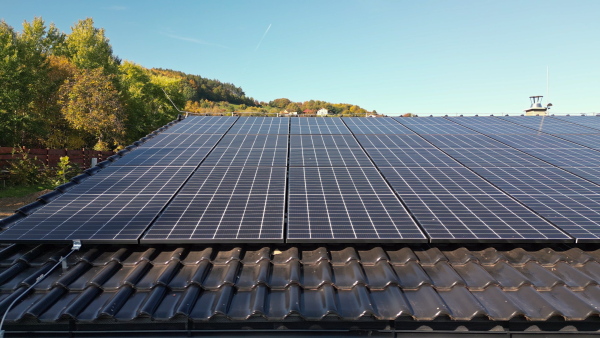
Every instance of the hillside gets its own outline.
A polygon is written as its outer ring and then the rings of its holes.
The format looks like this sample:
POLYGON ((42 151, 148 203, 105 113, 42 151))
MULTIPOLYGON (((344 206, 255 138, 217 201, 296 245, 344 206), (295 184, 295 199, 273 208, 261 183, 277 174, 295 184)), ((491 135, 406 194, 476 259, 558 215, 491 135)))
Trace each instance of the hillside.
POLYGON ((165 93, 170 97, 176 106, 190 112, 205 114, 220 114, 237 111, 261 114, 276 114, 283 111, 313 114, 319 108, 326 108, 330 114, 341 116, 362 116, 373 113, 353 104, 334 104, 322 101, 293 102, 285 97, 268 102, 259 102, 246 94, 242 89, 233 84, 167 69, 149 69, 130 61, 123 61, 114 54, 104 29, 95 27, 91 18, 79 21, 72 26, 69 34, 61 32, 51 23, 48 27, 42 18, 36 18, 30 22, 24 22, 22 31, 17 31, 4 21, 0 22, 0 122, 0 146, 25 146, 31 148, 93 148, 97 150, 114 150, 130 143, 176 117, 179 112, 171 103, 165 93))

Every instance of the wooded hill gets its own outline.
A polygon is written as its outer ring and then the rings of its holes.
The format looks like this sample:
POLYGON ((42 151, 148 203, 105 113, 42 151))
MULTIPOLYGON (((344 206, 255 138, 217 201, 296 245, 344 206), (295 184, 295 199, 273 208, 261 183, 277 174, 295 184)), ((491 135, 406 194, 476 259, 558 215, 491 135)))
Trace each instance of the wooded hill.
POLYGON ((246 95, 242 89, 232 84, 168 69, 148 69, 129 61, 122 61, 114 54, 104 29, 95 27, 91 18, 79 21, 72 26, 69 34, 60 31, 52 24, 47 26, 42 18, 36 18, 31 22, 24 22, 22 31, 16 31, 4 21, 0 22, 0 113, 0 146, 24 146, 32 148, 93 148, 97 150, 113 150, 130 143, 175 118, 178 113, 166 96, 165 91, 177 106, 189 112, 219 114, 236 111, 253 112, 257 114, 274 114, 284 110, 298 112, 311 112, 325 107, 332 115, 363 116, 369 112, 352 104, 333 104, 322 101, 293 102, 284 98, 266 102, 259 102, 246 95))

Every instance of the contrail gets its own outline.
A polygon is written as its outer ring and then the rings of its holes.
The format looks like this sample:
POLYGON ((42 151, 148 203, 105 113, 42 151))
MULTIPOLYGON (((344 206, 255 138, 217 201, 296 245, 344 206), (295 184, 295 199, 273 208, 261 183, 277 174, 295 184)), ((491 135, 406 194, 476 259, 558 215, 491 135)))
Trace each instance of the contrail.
POLYGON ((257 45, 255 49, 255 51, 257 51, 261 44, 264 39, 269 31, 271 27, 271 24, 269 24, 268 28, 267 28, 262 37, 257 45))

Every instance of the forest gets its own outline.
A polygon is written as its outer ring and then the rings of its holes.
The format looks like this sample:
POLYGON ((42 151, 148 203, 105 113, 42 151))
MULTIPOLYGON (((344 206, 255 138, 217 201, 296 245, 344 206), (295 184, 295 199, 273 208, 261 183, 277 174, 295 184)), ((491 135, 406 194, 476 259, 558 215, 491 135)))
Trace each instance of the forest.
POLYGON ((0 22, 0 113, 0 146, 60 149, 92 148, 96 150, 118 150, 177 117, 179 112, 168 99, 185 111, 202 114, 221 114, 233 112, 246 112, 258 115, 276 114, 283 111, 310 114, 323 107, 333 116, 363 116, 376 113, 351 104, 334 104, 323 101, 294 102, 284 97, 268 102, 259 102, 245 94, 241 88, 232 84, 168 69, 146 68, 131 61, 124 61, 115 55, 104 29, 95 27, 92 17, 74 23, 69 34, 60 31, 54 24, 47 25, 42 18, 35 18, 30 22, 24 22, 21 32, 16 30, 4 21, 0 22))

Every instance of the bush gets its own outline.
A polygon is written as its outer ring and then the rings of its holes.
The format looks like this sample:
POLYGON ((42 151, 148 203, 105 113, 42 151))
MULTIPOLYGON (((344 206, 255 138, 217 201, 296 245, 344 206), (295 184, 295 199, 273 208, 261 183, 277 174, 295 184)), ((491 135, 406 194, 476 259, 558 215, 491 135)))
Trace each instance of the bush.
POLYGON ((49 188, 68 182, 71 178, 77 175, 80 171, 79 166, 70 162, 68 156, 61 157, 57 166, 53 168, 49 167, 40 161, 34 155, 33 157, 20 149, 19 154, 10 163, 8 168, 9 174, 9 182, 15 186, 38 186, 42 189, 49 188))

